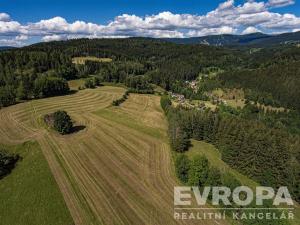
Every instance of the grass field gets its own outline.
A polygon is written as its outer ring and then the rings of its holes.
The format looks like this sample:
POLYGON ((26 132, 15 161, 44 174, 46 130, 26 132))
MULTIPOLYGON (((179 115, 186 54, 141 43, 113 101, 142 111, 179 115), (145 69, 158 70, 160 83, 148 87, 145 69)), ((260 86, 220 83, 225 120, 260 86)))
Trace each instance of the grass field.
POLYGON ((85 61, 101 62, 112 62, 112 59, 110 58, 101 58, 90 56, 86 56, 88 57, 75 57, 72 59, 72 63, 76 64, 83 65, 87 62, 85 61))
POLYGON ((214 166, 221 170, 220 171, 224 172, 228 172, 232 173, 235 177, 237 179, 241 182, 242 185, 248 186, 252 188, 254 188, 259 185, 258 184, 252 180, 233 169, 229 166, 223 161, 222 161, 220 152, 211 144, 201 141, 192 140, 192 147, 186 153, 191 160, 195 155, 201 154, 199 155, 205 155, 213 167, 214 166))
POLYGON ((85 80, 86 80, 85 78, 81 78, 81 79, 72 80, 68 81, 68 84, 70 88, 70 90, 78 90, 80 86, 81 87, 84 87, 85 80))
POLYGON ((12 225, 16 224, 29 225, 69 225, 73 224, 73 220, 65 203, 62 195, 50 171, 47 163, 37 142, 27 142, 23 144, 15 146, 0 146, 14 153, 19 154, 22 158, 18 163, 16 168, 12 172, 11 174, 0 180, 0 224, 12 225))
MULTIPOLYGON (((70 90, 76 90, 76 92, 79 88, 80 87, 84 87, 85 81, 86 79, 94 77, 92 76, 94 75, 90 75, 90 76, 87 77, 89 78, 84 78, 73 80, 68 81, 68 84, 70 88, 70 90)), ((101 82, 101 85, 110 86, 118 87, 122 87, 126 88, 126 86, 125 85, 121 83, 105 82, 101 82)))
POLYGON ((192 103, 197 106, 198 105, 203 103, 204 105, 205 103, 205 106, 213 111, 215 111, 217 107, 218 106, 213 104, 209 101, 197 100, 192 100, 192 103))
MULTIPOLYGON (((111 224, 146 225, 201 224, 216 224, 214 220, 191 221, 185 220, 177 221, 173 219, 173 188, 178 184, 174 174, 174 168, 166 134, 167 124, 163 113, 160 107, 160 96, 130 94, 129 98, 119 107, 111 107, 112 100, 122 97, 125 88, 104 86, 96 89, 86 89, 71 95, 38 100, 20 104, 0 110, 0 139, 2 143, 16 145, 31 140, 35 140, 39 143, 71 214, 75 224, 111 224), (71 135, 61 136, 52 131, 45 128, 42 121, 43 115, 53 112, 58 109, 66 110, 76 122, 76 125, 86 126, 85 129, 71 135)), ((225 224, 225 221, 219 222, 225 224)), ((34 212, 31 216, 35 216, 34 212)))

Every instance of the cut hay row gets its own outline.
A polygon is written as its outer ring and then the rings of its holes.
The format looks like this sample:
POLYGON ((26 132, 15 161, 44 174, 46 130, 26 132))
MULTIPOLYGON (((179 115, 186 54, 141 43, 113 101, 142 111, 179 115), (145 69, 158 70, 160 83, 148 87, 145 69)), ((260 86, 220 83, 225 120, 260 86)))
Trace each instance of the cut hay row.
POLYGON ((20 104, 0 110, 0 137, 2 142, 17 143, 29 139, 37 140, 41 147, 73 218, 75 224, 117 224, 140 225, 145 224, 149 225, 168 224, 215 224, 215 220, 201 221, 177 221, 173 219, 173 189, 177 184, 173 169, 170 150, 168 145, 166 132, 167 126, 163 113, 160 108, 159 97, 151 95, 141 95, 131 94, 127 101, 119 107, 112 107, 111 104, 113 100, 122 96, 125 90, 118 87, 103 87, 91 90, 84 90, 69 96, 63 96, 33 101, 20 104), (46 128, 42 121, 43 115, 59 109, 65 109, 76 122, 76 125, 85 125, 86 129, 70 135, 61 136, 46 128))

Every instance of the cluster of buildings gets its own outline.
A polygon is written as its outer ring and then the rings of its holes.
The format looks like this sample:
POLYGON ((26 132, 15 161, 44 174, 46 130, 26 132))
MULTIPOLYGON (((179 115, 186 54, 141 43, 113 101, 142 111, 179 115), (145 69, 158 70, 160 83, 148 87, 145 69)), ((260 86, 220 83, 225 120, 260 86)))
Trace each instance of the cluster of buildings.
POLYGON ((173 98, 171 99, 176 99, 179 103, 183 103, 185 100, 185 99, 184 95, 180 94, 172 93, 174 92, 169 92, 169 95, 173 98))
POLYGON ((195 91, 197 91, 198 87, 198 82, 195 80, 191 81, 186 81, 186 84, 195 91))

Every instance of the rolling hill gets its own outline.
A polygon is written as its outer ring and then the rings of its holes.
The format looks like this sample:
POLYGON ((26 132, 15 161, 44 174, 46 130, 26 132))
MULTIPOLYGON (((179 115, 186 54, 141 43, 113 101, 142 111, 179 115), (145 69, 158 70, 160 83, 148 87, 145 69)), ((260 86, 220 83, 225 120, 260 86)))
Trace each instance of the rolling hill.
POLYGON ((8 46, 0 46, 0 51, 13 49, 16 47, 8 46))
MULTIPOLYGON (((72 216, 75 224, 138 224, 199 224, 198 221, 176 221, 173 217, 173 188, 178 183, 175 177, 170 150, 167 137, 167 123, 160 105, 160 96, 131 94, 126 102, 120 107, 112 107, 111 102, 122 95, 125 88, 104 86, 96 89, 84 90, 71 95, 43 99, 20 104, 6 108, 0 111, 0 137, 2 143, 13 145, 21 144, 30 140, 38 141, 72 216), (75 125, 85 126, 85 129, 70 135, 62 136, 47 128, 42 120, 43 116, 59 109, 66 110, 75 121, 75 125)), ((204 224, 215 224, 215 220, 207 220, 204 224)), ((220 223, 227 224, 226 220, 220 223)), ((30 225, 37 224, 31 221, 30 225)))
POLYGON ((243 35, 232 35, 228 34, 220 35, 215 35, 199 37, 185 38, 167 38, 163 39, 163 40, 180 44, 203 44, 217 46, 247 46, 264 47, 274 45, 278 45, 292 43, 296 43, 300 42, 300 32, 295 32, 293 33, 287 33, 276 35, 271 35, 260 33, 255 33, 243 35))

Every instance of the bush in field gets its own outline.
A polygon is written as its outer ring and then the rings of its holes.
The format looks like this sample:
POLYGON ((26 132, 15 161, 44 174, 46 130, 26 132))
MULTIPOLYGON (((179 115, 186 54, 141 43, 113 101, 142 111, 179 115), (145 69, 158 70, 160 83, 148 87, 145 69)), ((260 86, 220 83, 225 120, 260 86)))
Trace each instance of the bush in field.
POLYGON ((208 178, 209 168, 209 163, 206 157, 200 155, 196 155, 193 159, 191 163, 191 167, 189 171, 189 184, 192 186, 196 186, 203 187, 206 183, 208 178))
POLYGON ((54 113, 45 117, 45 121, 50 125, 57 131, 62 134, 66 134, 71 133, 73 127, 73 123, 69 115, 64 111, 58 111, 54 113))
POLYGON ((86 79, 84 84, 86 88, 95 88, 96 86, 93 81, 93 79, 89 78, 91 79, 86 79))
POLYGON ((112 104, 114 106, 118 106, 122 103, 128 98, 129 92, 130 91, 126 91, 124 95, 123 94, 122 98, 114 100, 112 104))
POLYGON ((53 114, 54 120, 54 129, 58 131, 58 132, 62 134, 66 134, 70 133, 73 126, 73 123, 69 115, 64 111, 58 111, 53 114))
POLYGON ((5 175, 9 174, 14 167, 19 158, 19 156, 17 155, 10 154, 6 151, 2 149, 0 149, 0 179, 4 177, 5 175))
POLYGON ((87 88, 95 88, 100 85, 100 81, 99 78, 95 77, 91 78, 89 78, 85 80, 85 82, 84 86, 87 88))

